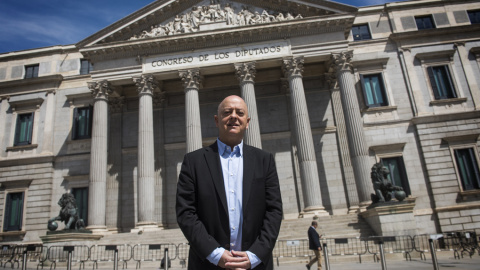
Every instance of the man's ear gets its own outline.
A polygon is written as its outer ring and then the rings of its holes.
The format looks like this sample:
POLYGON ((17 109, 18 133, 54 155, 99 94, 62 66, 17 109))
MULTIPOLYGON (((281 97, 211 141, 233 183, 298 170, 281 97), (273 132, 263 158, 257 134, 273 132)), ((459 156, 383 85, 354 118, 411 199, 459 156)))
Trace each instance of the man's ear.
POLYGON ((217 115, 214 115, 214 118, 217 129, 218 127, 218 119, 217 115))
POLYGON ((247 119, 246 129, 248 129, 249 125, 249 123, 251 119, 249 116, 247 119))

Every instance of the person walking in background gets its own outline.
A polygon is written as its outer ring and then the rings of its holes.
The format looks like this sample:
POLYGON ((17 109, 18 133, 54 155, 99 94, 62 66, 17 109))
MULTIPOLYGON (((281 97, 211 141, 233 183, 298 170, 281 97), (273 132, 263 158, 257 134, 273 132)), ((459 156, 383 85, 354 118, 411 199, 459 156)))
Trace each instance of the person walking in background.
POLYGON ((318 270, 322 270, 321 262, 322 258, 321 254, 322 248, 320 242, 321 234, 320 236, 316 230, 318 226, 318 225, 317 221, 312 221, 311 225, 308 230, 309 245, 309 249, 314 251, 315 256, 306 266, 307 269, 310 269, 312 265, 316 262, 318 262, 318 270))

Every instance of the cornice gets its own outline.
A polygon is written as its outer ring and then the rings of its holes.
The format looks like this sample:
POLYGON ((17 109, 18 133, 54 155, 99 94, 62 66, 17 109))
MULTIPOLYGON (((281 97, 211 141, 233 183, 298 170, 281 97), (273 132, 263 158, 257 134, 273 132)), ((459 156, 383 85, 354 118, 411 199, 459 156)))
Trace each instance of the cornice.
MULTIPOLYGON (((0 92, 4 92, 2 90, 6 89, 15 90, 11 88, 19 87, 35 85, 49 83, 53 84, 49 87, 52 88, 58 88, 58 87, 63 80, 63 76, 59 74, 55 74, 57 75, 43 76, 34 78, 15 80, 0 82, 0 92)), ((42 87, 42 91, 46 88, 50 88, 48 87, 42 87)))
POLYGON ((428 38, 430 37, 437 38, 441 35, 449 36, 448 35, 456 36, 460 33, 465 33, 474 32, 477 37, 480 30, 480 24, 475 24, 473 25, 466 25, 450 27, 430 29, 426 30, 408 31, 409 32, 394 33, 390 35, 390 38, 396 42, 404 40, 413 39, 428 38))
POLYGON ((412 122, 416 125, 421 124, 425 124, 438 122, 447 121, 452 121, 470 119, 479 118, 480 116, 480 111, 469 111, 471 112, 452 113, 439 115, 435 115, 419 116, 412 118, 412 122))
POLYGON ((346 14, 324 17, 311 17, 297 20, 280 22, 258 25, 251 25, 239 27, 213 30, 209 32, 202 32, 174 35, 176 36, 164 36, 155 38, 136 40, 128 40, 82 48, 80 51, 84 56, 94 62, 103 60, 120 58, 125 57, 134 57, 169 53, 177 51, 191 51, 208 47, 226 46, 288 38, 307 35, 343 31, 346 39, 348 35, 354 20, 355 16, 346 14))

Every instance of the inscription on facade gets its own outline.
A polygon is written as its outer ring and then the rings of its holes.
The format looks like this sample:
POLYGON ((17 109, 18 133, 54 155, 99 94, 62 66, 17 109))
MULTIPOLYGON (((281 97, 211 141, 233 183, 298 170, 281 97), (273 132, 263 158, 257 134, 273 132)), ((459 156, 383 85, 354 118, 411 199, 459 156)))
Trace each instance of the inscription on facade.
POLYGON ((291 51, 288 42, 279 42, 273 43, 236 47, 233 47, 216 50, 173 55, 146 58, 143 65, 144 72, 153 72, 182 69, 196 67, 218 65, 228 63, 255 61, 266 59, 276 58, 291 55, 291 51))

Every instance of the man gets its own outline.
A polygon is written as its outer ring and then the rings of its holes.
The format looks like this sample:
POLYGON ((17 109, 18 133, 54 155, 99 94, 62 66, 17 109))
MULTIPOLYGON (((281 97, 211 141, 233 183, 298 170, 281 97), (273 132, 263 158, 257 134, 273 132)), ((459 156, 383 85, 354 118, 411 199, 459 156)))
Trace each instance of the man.
POLYGON ((208 270, 213 269, 273 269, 272 253, 279 231, 282 218, 282 204, 278 178, 273 155, 259 149, 243 144, 244 135, 250 120, 245 102, 239 96, 229 96, 222 101, 214 118, 219 134, 216 143, 185 155, 178 181, 176 206, 177 222, 190 244, 188 269, 208 270))
POLYGON ((315 259, 314 257, 306 266, 307 269, 310 269, 313 264, 318 261, 318 270, 322 269, 321 265, 321 261, 322 257, 321 254, 322 248, 319 240, 322 236, 317 233, 316 229, 318 225, 317 221, 312 221, 311 225, 308 230, 309 245, 309 249, 314 251, 315 255, 315 259))

